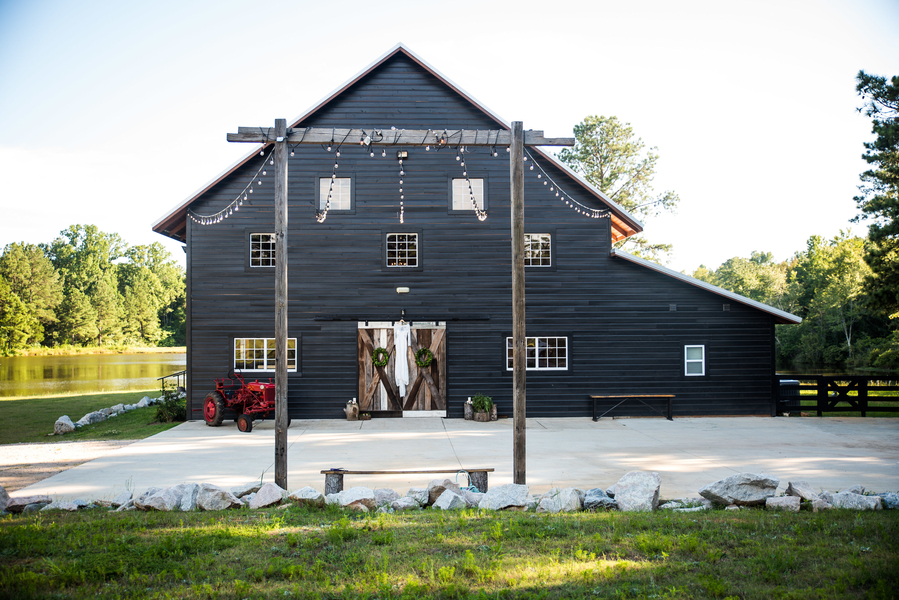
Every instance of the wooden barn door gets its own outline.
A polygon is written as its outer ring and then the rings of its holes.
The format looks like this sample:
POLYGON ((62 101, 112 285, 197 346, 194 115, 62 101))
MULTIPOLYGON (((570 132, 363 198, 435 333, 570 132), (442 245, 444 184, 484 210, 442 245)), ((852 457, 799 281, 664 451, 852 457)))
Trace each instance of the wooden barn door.
POLYGON ((446 354, 445 323, 413 323, 411 333, 411 344, 405 357, 396 357, 392 322, 360 322, 358 331, 359 399, 361 412, 383 410, 402 410, 406 416, 445 416, 446 406, 446 354), (400 396, 394 377, 396 360, 406 360, 409 368, 410 380, 405 397, 400 396), (388 364, 382 368, 372 364, 371 355, 377 347, 385 347, 390 357, 388 364), (415 361, 415 354, 421 348, 428 348, 435 358, 428 367, 419 368, 415 361))

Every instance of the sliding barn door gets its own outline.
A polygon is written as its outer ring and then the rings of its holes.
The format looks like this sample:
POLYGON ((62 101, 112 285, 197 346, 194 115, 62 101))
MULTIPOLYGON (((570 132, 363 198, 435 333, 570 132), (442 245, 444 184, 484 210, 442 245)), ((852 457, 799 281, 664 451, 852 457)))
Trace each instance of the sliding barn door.
POLYGON ((446 411, 446 335, 445 323, 413 323, 411 333, 411 344, 403 358, 396 355, 392 323, 360 322, 358 331, 359 399, 361 412, 376 410, 401 410, 405 412, 432 411, 446 411), (409 368, 410 378, 405 397, 401 397, 395 381, 396 360, 405 360, 409 368), (418 367, 414 357, 420 348, 428 348, 434 357, 430 365, 426 367, 418 367), (385 348, 390 356, 387 366, 379 367, 372 363, 372 355, 377 347, 385 348))

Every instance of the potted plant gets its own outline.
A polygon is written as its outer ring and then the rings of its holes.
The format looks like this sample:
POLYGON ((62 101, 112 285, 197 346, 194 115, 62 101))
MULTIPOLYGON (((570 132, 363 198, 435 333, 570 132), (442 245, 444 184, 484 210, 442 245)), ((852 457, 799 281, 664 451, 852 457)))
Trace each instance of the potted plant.
POLYGON ((471 399, 474 421, 485 422, 492 420, 495 420, 496 408, 491 398, 482 394, 476 394, 471 399))
POLYGON ((357 421, 359 418, 359 407, 357 403, 356 398, 351 399, 353 400, 348 401, 345 408, 343 409, 346 414, 347 421, 357 421))

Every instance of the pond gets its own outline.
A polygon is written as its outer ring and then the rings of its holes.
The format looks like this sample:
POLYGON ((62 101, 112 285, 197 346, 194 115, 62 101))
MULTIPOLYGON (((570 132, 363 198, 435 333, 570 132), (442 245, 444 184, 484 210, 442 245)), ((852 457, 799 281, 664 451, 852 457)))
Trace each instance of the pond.
POLYGON ((139 354, 126 354, 57 356, 0 357, 0 397, 39 396, 118 391, 158 389, 160 382, 156 379, 185 369, 186 357, 185 353, 143 353, 139 354))

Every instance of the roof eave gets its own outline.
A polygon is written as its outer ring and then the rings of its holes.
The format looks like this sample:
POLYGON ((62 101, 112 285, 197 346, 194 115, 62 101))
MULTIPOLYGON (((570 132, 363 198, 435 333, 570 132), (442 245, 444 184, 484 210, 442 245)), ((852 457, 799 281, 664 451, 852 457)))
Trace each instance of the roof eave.
POLYGON ((653 262, 640 258, 618 249, 611 249, 612 258, 619 258, 650 269, 699 288, 772 315, 778 324, 798 324, 802 322, 802 318, 765 304, 683 274, 653 262))

